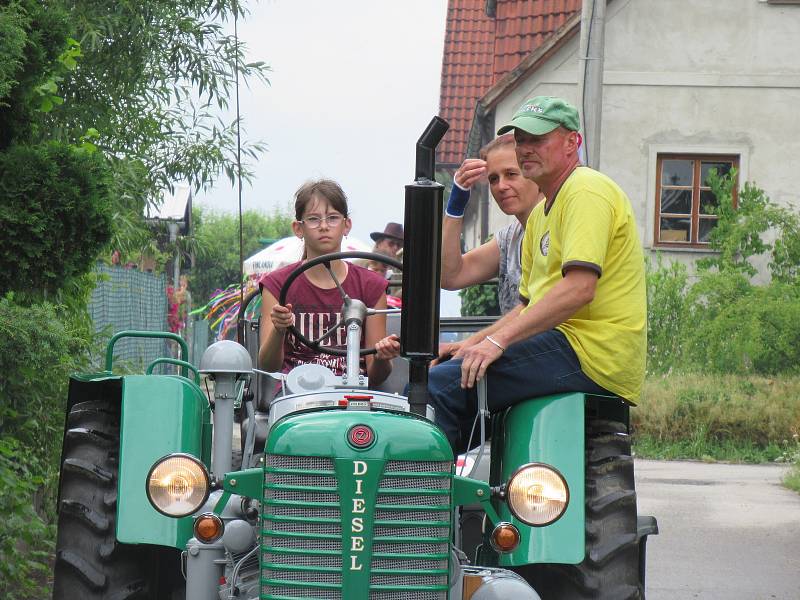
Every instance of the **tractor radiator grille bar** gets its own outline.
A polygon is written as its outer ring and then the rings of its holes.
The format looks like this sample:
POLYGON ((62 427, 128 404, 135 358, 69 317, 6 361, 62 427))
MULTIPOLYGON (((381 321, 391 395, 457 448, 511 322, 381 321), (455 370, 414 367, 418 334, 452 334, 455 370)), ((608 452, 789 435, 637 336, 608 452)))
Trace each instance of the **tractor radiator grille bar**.
MULTIPOLYGON (((345 600, 358 593, 343 589, 343 537, 340 492, 333 460, 322 457, 268 455, 266 461, 262 527, 262 600, 292 600, 306 598, 329 600, 345 600)), ((451 535, 451 462, 387 461, 373 505, 366 507, 374 516, 372 551, 369 567, 369 600, 446 600, 449 587, 449 542, 451 535)))

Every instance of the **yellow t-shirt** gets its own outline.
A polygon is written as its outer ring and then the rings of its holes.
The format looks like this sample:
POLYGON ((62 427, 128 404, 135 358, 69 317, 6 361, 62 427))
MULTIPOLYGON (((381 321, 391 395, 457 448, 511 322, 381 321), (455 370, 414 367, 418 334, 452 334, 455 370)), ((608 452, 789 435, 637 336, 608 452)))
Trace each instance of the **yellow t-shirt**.
POLYGON ((599 275, 594 300, 556 328, 564 333, 578 357, 583 371, 600 386, 635 404, 640 395, 644 378, 646 355, 646 293, 643 254, 630 201, 622 190, 608 177, 587 167, 577 167, 562 185, 547 213, 542 202, 534 209, 528 220, 524 237, 520 294, 529 301, 526 310, 536 303, 560 280, 571 265, 594 269, 599 275))

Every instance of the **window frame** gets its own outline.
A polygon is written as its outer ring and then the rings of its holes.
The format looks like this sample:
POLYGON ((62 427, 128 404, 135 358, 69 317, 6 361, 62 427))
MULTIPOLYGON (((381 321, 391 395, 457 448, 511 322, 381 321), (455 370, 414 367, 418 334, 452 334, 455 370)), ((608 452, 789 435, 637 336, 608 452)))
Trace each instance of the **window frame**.
POLYGON ((733 203, 734 207, 738 206, 738 183, 741 173, 740 166, 742 158, 740 154, 729 153, 697 152, 657 152, 655 170, 655 209, 653 221, 653 248, 710 250, 709 242, 699 241, 700 209, 701 191, 709 187, 701 185, 702 162, 730 162, 732 166, 737 172, 737 182, 733 189, 733 203), (662 213, 661 208, 662 176, 664 160, 687 160, 693 162, 692 187, 680 186, 691 190, 691 197, 690 218, 691 222, 690 237, 689 241, 664 241, 660 240, 662 216, 671 217, 686 215, 683 213, 662 213))

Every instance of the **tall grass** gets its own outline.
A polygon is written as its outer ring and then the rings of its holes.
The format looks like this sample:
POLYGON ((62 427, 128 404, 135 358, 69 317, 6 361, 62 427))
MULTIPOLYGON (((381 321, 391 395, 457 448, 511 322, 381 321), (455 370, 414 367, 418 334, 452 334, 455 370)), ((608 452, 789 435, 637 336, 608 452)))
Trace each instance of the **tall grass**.
POLYGON ((800 430, 800 376, 780 376, 773 378, 719 374, 672 374, 648 377, 639 406, 631 412, 635 448, 638 455, 659 458, 678 458, 756 462, 781 460, 796 461, 795 451, 800 430))

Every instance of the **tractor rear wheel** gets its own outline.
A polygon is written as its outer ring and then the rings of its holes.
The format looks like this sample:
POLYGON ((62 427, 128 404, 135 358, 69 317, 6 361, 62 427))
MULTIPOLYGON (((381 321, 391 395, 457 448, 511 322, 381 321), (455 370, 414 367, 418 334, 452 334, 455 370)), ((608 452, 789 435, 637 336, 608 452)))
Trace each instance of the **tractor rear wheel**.
POLYGON ((176 551, 116 543, 116 515, 120 410, 118 405, 101 401, 88 401, 75 404, 69 412, 63 450, 53 600, 120 600, 151 599, 170 594, 167 590, 159 589, 154 579, 165 565, 175 566, 178 556, 176 551))
POLYGON ((625 425, 614 421, 588 418, 586 426, 586 555, 582 563, 575 565, 545 564, 529 565, 515 570, 529 582, 544 600, 630 600, 643 598, 644 594, 639 579, 639 554, 637 538, 637 513, 633 463, 630 440, 625 425))

